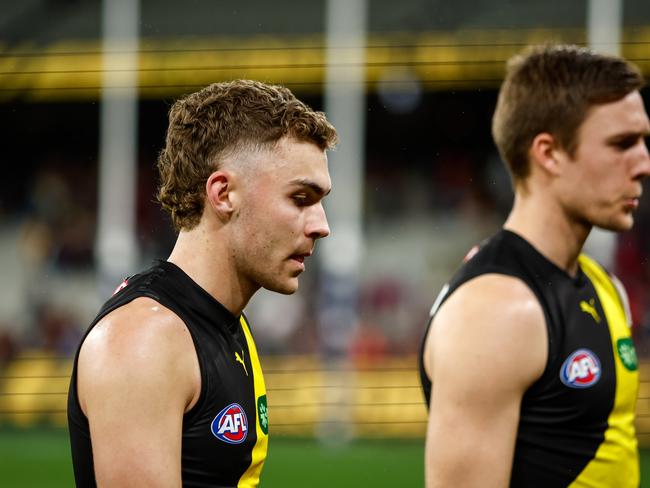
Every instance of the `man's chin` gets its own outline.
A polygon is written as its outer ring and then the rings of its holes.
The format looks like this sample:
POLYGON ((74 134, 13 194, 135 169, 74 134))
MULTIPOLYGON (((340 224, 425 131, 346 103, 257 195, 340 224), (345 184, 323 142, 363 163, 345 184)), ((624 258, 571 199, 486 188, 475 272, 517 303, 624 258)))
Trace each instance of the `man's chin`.
POLYGON ((298 290, 299 285, 297 277, 296 278, 292 278, 283 283, 275 283, 269 284, 262 286, 266 289, 270 291, 275 292, 286 295, 290 295, 294 293, 298 290))
POLYGON ((626 215, 625 217, 611 221, 602 224, 598 223, 595 226, 608 231, 617 232, 625 232, 631 230, 634 224, 634 219, 632 215, 626 215))

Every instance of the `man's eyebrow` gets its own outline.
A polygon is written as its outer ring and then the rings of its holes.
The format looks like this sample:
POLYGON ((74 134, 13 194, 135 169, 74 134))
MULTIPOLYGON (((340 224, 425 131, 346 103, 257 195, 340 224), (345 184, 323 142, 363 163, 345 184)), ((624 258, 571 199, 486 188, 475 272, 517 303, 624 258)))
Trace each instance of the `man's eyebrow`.
POLYGON ((331 188, 326 190, 318 184, 312 180, 305 178, 298 178, 290 181, 290 186, 297 186, 306 187, 310 188, 313 192, 322 197, 330 193, 331 188))
POLYGON ((645 138, 650 137, 650 130, 643 130, 639 131, 632 131, 624 132, 612 135, 607 140, 610 142, 616 142, 624 140, 629 139, 645 138))

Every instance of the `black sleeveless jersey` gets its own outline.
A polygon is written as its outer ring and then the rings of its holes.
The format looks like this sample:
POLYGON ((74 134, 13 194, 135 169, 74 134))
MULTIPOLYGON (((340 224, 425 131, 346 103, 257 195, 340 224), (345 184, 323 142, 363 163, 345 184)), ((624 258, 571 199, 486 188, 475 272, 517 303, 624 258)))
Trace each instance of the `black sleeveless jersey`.
MULTIPOLYGON (((245 318, 234 316, 179 268, 170 262, 158 261, 149 270, 127 279, 110 299, 106 302, 86 333, 105 315, 139 297, 149 297, 172 311, 184 321, 193 339, 201 374, 201 390, 197 404, 183 417, 181 467, 183 487, 232 487, 245 488, 258 486, 259 478, 266 455, 268 439, 268 418, 265 385, 255 345, 245 318)), ((76 384, 79 349, 77 349, 68 396, 68 421, 75 478, 78 487, 96 487, 93 465, 93 456, 88 422, 79 405, 76 384)))
MULTIPOLYGON (((478 249, 464 264, 442 291, 432 309, 426 333, 439 306, 464 283, 479 275, 494 273, 516 277, 526 283, 540 302, 545 315, 548 340, 548 359, 543 375, 523 394, 511 476, 511 487, 542 488, 568 487, 635 488, 639 486, 639 463, 634 417, 638 387, 637 359, 631 338, 626 298, 621 286, 594 261, 585 255, 580 256, 577 277, 571 276, 548 260, 519 235, 503 229, 478 249)), ((420 356, 420 373, 426 401, 429 406, 433 386, 424 369, 422 349, 420 356)))

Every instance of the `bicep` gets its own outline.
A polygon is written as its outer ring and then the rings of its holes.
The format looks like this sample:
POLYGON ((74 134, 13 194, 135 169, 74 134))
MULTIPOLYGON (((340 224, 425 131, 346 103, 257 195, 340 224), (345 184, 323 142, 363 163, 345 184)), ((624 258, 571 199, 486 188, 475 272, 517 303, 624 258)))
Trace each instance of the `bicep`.
POLYGON ((139 373, 129 379, 116 374, 110 381, 102 381, 88 390, 87 408, 96 477, 99 486, 180 486, 180 462, 183 412, 181 404, 165 394, 169 392, 168 388, 155 388, 155 382, 146 382, 139 373))
POLYGON ((430 366, 433 383, 426 443, 427 487, 447 486, 488 487, 508 486, 519 416, 520 402, 526 388, 542 373, 545 363, 545 328, 541 308, 530 291, 521 283, 515 283, 513 278, 489 276, 464 285, 451 296, 436 316, 430 332, 426 352, 430 366))
POLYGON ((519 415, 520 395, 488 391, 481 388, 472 389, 472 384, 451 386, 440 380, 432 394, 426 440, 427 480, 429 488, 451 486, 482 487, 503 487, 508 485, 519 415))
POLYGON ((89 337, 82 347, 79 360, 78 384, 90 430, 96 479, 99 486, 181 487, 181 451, 183 414, 188 401, 187 372, 191 371, 183 361, 186 356, 181 338, 155 337, 150 331, 135 338, 129 333, 107 338, 99 333, 89 337))

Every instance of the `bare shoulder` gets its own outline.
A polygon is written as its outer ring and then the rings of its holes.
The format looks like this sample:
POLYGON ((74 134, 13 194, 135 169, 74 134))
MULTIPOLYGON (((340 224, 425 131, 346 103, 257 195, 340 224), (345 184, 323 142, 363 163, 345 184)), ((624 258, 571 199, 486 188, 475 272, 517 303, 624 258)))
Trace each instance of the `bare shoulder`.
POLYGON ((547 352, 547 336, 544 313, 537 298, 530 288, 520 279, 510 276, 498 274, 485 274, 471 280, 461 286, 445 301, 436 314, 425 348, 425 363, 431 378, 437 376, 458 358, 471 358, 489 367, 495 376, 509 375, 509 379, 526 387, 537 379, 542 373, 546 364, 547 352))
POLYGON ((78 363, 78 385, 80 402, 84 411, 89 397, 96 394, 110 394, 111 390, 122 388, 147 388, 154 386, 165 391, 167 384, 190 385, 189 389, 180 388, 179 392, 182 396, 194 398, 200 378, 196 354, 190 333, 183 321, 173 312, 150 298, 141 297, 113 311, 99 321, 85 339, 80 351, 78 363))
POLYGON ((460 313, 482 316, 487 313, 489 318, 510 318, 519 320, 509 320, 498 324, 491 321, 482 325, 488 327, 492 325, 506 331, 510 328, 515 332, 523 328, 535 326, 539 319, 543 319, 543 312, 538 300, 533 291, 521 279, 511 276, 500 274, 485 274, 471 280, 459 287, 456 291, 446 302, 441 312, 443 318, 445 314, 460 313))
POLYGON ((97 348, 115 348, 122 349, 149 345, 164 346, 168 341, 170 346, 174 346, 175 340, 189 333, 183 321, 174 313, 151 298, 140 297, 108 314, 99 321, 88 335, 82 347, 82 352, 97 348))
POLYGON ((432 383, 425 457, 427 486, 508 486, 522 399, 525 392, 543 373, 546 362, 546 328, 542 309, 534 294, 525 283, 516 278, 498 274, 485 274, 468 281, 455 290, 439 308, 430 329, 425 351, 425 360, 432 383), (472 453, 472 463, 467 463, 467 453, 472 453))

